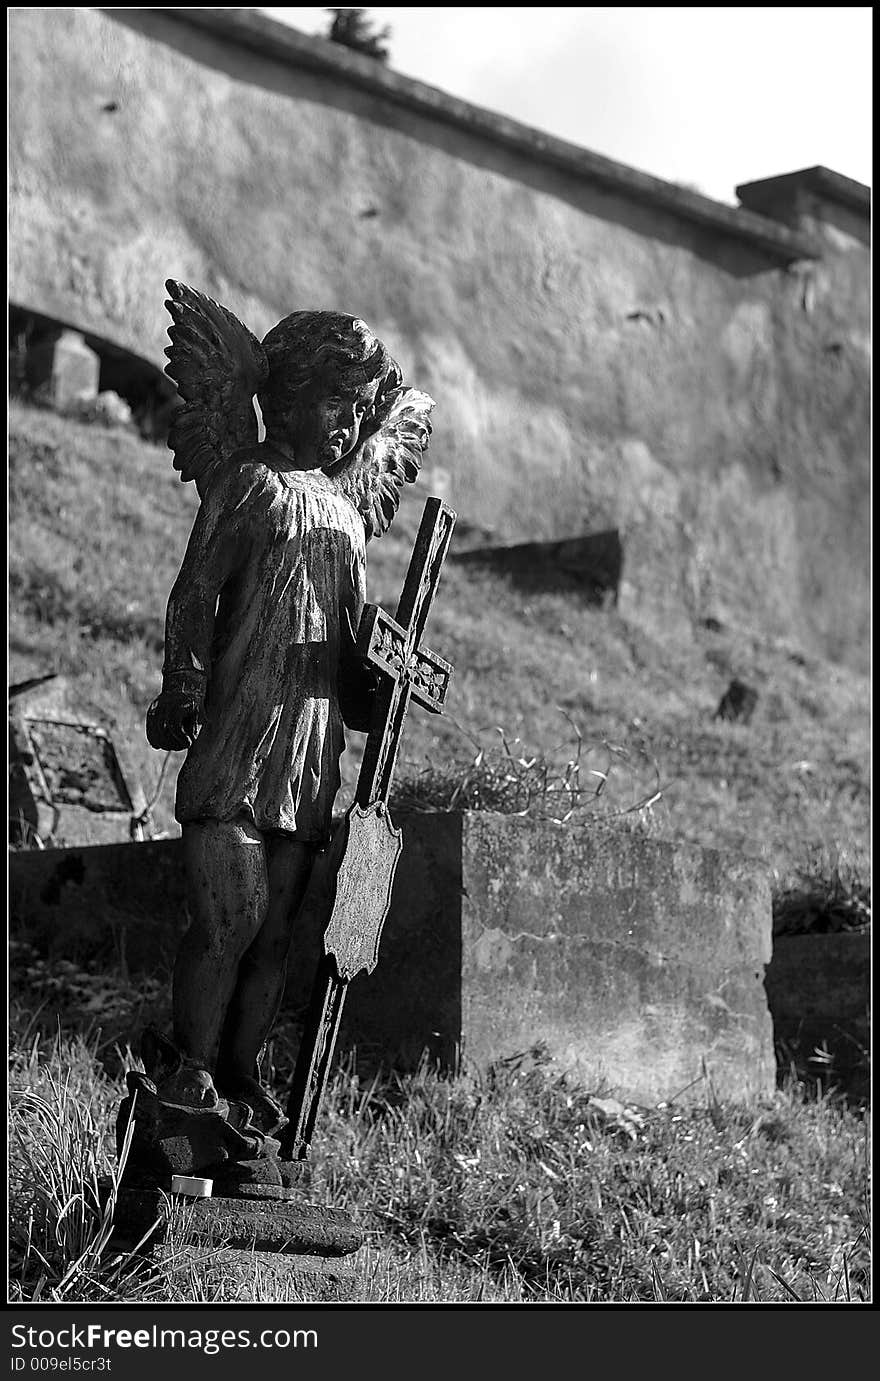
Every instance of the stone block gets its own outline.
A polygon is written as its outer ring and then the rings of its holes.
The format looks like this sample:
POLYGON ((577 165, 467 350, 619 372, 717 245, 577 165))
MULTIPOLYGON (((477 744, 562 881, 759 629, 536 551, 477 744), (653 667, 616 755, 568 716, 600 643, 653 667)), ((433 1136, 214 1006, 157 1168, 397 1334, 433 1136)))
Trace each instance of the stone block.
POLYGON ((142 843, 11 851, 9 856, 10 878, 10 919, 13 938, 33 943, 50 961, 64 958, 90 965, 113 967, 122 955, 130 974, 169 973, 179 940, 189 923, 185 898, 181 841, 177 839, 142 843))
POLYGON ((200 1279, 208 1297, 214 1289, 222 1289, 224 1299, 234 1296, 235 1303, 347 1303, 357 1300, 362 1269, 361 1252, 352 1257, 321 1257, 316 1255, 283 1253, 162 1243, 147 1249, 145 1254, 151 1265, 173 1285, 177 1279, 184 1290, 191 1283, 194 1273, 200 1279))
POLYGON ((739 185, 735 190, 741 205, 749 210, 779 221, 792 228, 830 243, 836 249, 847 248, 847 238, 855 244, 870 246, 871 198, 870 188, 848 177, 820 165, 739 185), (838 230, 837 236, 826 234, 830 230, 838 230))
POLYGON ((347 1214, 337 1209, 316 1205, 290 1193, 286 1200, 229 1198, 225 1196, 190 1199, 153 1189, 121 1189, 118 1193, 113 1227, 119 1244, 132 1247, 148 1234, 161 1241, 176 1235, 181 1240, 211 1249, 229 1249, 336 1258, 354 1253, 364 1245, 365 1235, 347 1214))
POLYGON ((31 348, 26 366, 26 373, 31 387, 45 391, 49 400, 60 411, 72 409, 84 401, 97 399, 101 366, 100 357, 86 343, 83 337, 75 331, 63 330, 54 338, 45 339, 31 348))
MULTIPOLYGON (((574 827, 469 811, 460 814, 398 814, 405 839, 377 970, 352 982, 340 1036, 340 1051, 354 1051, 365 1070, 383 1064, 412 1070, 425 1053, 446 1069, 479 1068, 539 1044, 585 1081, 637 1102, 705 1098, 704 1067, 721 1097, 748 1098, 774 1089, 773 1033, 763 975, 772 955, 770 886, 762 869, 752 862, 616 830, 574 827)), ((130 971, 165 969, 187 924, 180 841, 174 840, 127 846, 21 853, 11 858, 12 934, 59 956, 110 958, 123 947, 130 971)), ((286 1000, 292 1016, 304 1016, 320 943, 320 917, 307 909, 294 940, 286 1000)))
POLYGON ((481 1067, 541 1043, 558 1063, 628 1098, 646 1103, 669 1099, 696 1081, 691 1097, 706 1096, 699 1082, 705 1064, 720 1095, 745 1098, 772 1089, 775 1077, 771 1023, 762 978, 771 953, 769 884, 755 864, 620 831, 586 830, 512 817, 472 813, 402 819, 405 843, 379 966, 351 995, 352 1012, 341 1038, 367 1056, 381 1053, 401 1067, 412 1067, 424 1048, 446 1065, 468 1064, 481 1067))

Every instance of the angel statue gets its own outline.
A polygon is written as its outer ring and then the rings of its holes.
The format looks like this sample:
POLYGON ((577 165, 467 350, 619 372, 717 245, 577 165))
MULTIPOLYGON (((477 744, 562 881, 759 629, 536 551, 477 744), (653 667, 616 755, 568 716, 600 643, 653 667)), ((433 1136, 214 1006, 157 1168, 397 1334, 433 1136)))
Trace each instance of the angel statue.
POLYGON ((178 778, 175 811, 182 837, 191 923, 179 946, 173 978, 173 1043, 152 1033, 139 1088, 157 1093, 153 1139, 168 1158, 183 1117, 191 1143, 207 1145, 184 1166, 172 1156, 167 1168, 198 1174, 222 1141, 222 1161, 271 1159, 284 1118, 281 1106, 260 1081, 259 1056, 279 1010, 294 924, 317 854, 328 843, 345 728, 368 731, 376 679, 355 651, 365 593, 365 546, 387 530, 398 508, 402 485, 416 479, 430 434, 432 398, 403 384, 400 368, 362 319, 330 311, 294 311, 260 341, 227 309, 183 283, 169 280, 169 373, 183 401, 168 437, 182 481, 195 481, 201 502, 167 608, 162 691, 147 713, 147 740, 156 749, 188 750, 178 778), (266 438, 259 442, 255 394, 262 414, 266 438), (209 1115, 194 1134, 192 1110, 209 1115))

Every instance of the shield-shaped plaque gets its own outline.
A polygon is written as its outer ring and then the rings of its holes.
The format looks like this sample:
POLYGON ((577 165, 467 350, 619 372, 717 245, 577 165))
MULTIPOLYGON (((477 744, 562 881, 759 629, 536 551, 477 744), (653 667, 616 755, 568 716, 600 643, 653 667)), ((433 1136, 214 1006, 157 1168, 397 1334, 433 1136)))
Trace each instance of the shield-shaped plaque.
POLYGON ((381 931, 389 911, 394 874, 402 848, 401 831, 393 825, 384 802, 363 808, 356 804, 350 808, 333 839, 327 859, 327 872, 329 884, 334 893, 331 915, 324 934, 324 953, 333 956, 340 979, 348 981, 364 968, 370 974, 377 965, 381 931))

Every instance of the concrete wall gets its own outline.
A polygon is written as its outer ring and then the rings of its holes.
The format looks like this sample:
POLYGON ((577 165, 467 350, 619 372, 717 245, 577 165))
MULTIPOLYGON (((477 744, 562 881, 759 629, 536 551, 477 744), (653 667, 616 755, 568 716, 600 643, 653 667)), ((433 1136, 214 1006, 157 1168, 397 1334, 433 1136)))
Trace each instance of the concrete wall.
POLYGON ((225 302, 259 334, 296 307, 331 307, 363 315, 385 339, 409 376, 438 400, 432 458, 452 474, 450 500, 463 516, 509 539, 555 537, 618 527, 627 546, 621 609, 645 620, 713 616, 739 625, 756 621, 768 632, 861 665, 867 657, 867 248, 832 255, 816 274, 807 261, 814 242, 772 220, 722 206, 478 111, 319 40, 265 38, 272 27, 253 12, 74 9, 12 10, 10 82, 10 298, 165 363, 164 278, 178 276, 225 302))
MULTIPOLYGON (((688 1100, 705 1098, 704 1060, 719 1094, 736 1099, 770 1092, 775 1084, 773 1033, 763 980, 771 955, 770 895, 764 872, 754 864, 620 832, 593 832, 497 815, 400 815, 405 841, 376 972, 353 980, 343 1022, 341 1049, 355 1048, 366 1069, 382 1062, 404 1069, 416 1066, 424 1051, 453 1069, 460 1060, 477 1068, 543 1043, 560 1065, 575 1070, 592 1087, 602 1085, 647 1104, 681 1093, 688 1100)), ((168 972, 187 921, 180 840, 114 847, 12 854, 12 933, 59 957, 126 962, 130 971, 168 972)), ((293 1017, 304 1015, 320 944, 321 918, 311 913, 297 927, 286 1001, 293 1017)))
POLYGON ((774 1087, 773 1029, 762 980, 771 956, 769 884, 761 868, 748 861, 614 831, 598 833, 477 813, 463 815, 463 1028, 466 1052, 482 1060, 528 1048, 531 1032, 539 1031, 556 1057, 592 1078, 603 1077, 643 1103, 669 1098, 697 1079, 696 1098, 706 1093, 700 1079, 704 1059, 716 1086, 732 1097, 764 1094, 774 1087))

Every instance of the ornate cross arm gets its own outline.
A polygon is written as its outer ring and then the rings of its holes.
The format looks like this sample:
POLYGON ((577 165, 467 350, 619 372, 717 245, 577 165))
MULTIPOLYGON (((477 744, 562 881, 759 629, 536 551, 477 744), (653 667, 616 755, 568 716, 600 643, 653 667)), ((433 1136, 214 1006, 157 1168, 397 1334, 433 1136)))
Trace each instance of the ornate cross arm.
POLYGON ((390 677, 408 683, 410 698, 432 713, 442 713, 447 695, 452 672, 452 666, 430 650, 410 647, 407 631, 377 605, 366 605, 358 639, 359 651, 373 666, 390 677))

